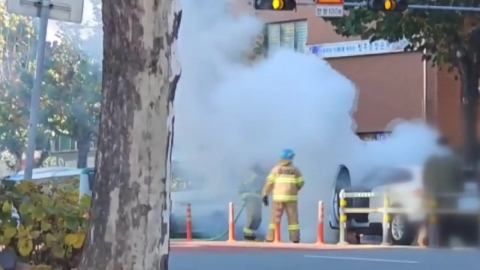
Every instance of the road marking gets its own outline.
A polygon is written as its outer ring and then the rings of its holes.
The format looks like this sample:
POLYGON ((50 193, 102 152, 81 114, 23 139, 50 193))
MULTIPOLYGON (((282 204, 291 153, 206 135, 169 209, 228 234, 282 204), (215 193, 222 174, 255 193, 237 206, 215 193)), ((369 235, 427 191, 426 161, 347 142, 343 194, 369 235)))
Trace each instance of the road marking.
POLYGON ((329 259, 336 260, 340 260, 361 261, 373 262, 390 263, 395 263, 412 264, 416 264, 420 263, 418 261, 400 260, 383 259, 375 258, 371 258, 351 257, 341 257, 329 256, 309 255, 304 255, 304 257, 309 258, 329 259))

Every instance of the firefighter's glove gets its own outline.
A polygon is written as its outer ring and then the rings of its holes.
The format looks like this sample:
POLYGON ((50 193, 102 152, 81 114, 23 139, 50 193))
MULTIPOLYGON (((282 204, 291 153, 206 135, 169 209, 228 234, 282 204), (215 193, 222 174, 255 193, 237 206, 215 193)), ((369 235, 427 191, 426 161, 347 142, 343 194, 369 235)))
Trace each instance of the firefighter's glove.
POLYGON ((263 196, 262 199, 263 204, 266 206, 268 206, 269 205, 268 196, 263 196))

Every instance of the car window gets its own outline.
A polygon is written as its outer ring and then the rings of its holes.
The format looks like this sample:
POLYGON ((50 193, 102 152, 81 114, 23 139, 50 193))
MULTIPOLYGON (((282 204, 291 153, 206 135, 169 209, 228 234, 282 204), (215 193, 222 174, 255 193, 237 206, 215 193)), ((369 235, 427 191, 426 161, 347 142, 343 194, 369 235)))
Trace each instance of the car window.
POLYGON ((407 182, 413 180, 413 173, 409 170, 405 168, 389 167, 381 167, 383 168, 378 168, 374 170, 364 178, 364 183, 381 185, 387 184, 391 184, 407 182))

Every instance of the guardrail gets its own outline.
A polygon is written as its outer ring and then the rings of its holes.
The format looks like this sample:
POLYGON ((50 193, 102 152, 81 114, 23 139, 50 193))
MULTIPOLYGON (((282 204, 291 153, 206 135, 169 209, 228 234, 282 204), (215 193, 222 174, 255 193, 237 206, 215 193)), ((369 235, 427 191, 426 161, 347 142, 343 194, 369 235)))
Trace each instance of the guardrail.
MULTIPOLYGON (((348 192, 341 190, 339 194, 339 244, 344 245, 348 244, 347 237, 347 214, 359 214, 380 213, 383 215, 382 222, 382 245, 390 245, 389 233, 390 225, 390 214, 419 214, 417 209, 402 208, 396 207, 391 207, 390 202, 392 198, 410 196, 407 194, 381 192, 348 192), (383 197, 383 206, 378 208, 369 208, 348 207, 347 202, 347 198, 373 198, 376 197, 383 197)), ((437 246, 439 237, 437 223, 437 215, 442 214, 474 215, 478 215, 479 226, 478 230, 480 235, 480 209, 438 209, 438 199, 447 197, 450 198, 455 198, 476 197, 480 204, 480 199, 477 194, 455 193, 446 193, 442 194, 437 194, 429 198, 427 207, 419 213, 424 214, 428 217, 429 233, 429 246, 437 246)), ((478 245, 480 246, 480 240, 478 245)))

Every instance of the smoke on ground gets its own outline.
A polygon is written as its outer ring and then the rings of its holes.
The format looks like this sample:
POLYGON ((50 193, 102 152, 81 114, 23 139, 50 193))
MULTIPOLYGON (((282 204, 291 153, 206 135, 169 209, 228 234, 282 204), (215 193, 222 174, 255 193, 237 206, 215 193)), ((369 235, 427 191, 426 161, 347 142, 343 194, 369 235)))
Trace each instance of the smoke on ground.
MULTIPOLYGON (((262 31, 263 23, 251 15, 233 15, 228 11, 230 0, 182 0, 183 16, 180 34, 180 46, 179 50, 183 71, 176 99, 175 145, 174 158, 186 162, 197 172, 206 176, 208 189, 187 198, 192 204, 194 214, 203 214, 201 206, 195 207, 195 202, 207 197, 219 209, 226 209, 229 201, 240 202, 237 188, 247 176, 249 166, 257 162, 273 167, 282 148, 292 148, 296 153, 295 164, 302 170, 306 184, 300 195, 299 205, 302 241, 313 241, 316 236, 317 202, 322 199, 325 203, 327 212, 331 212, 331 204, 333 180, 339 164, 347 165, 355 179, 359 179, 367 170, 379 165, 404 164, 421 164, 429 154, 435 150, 434 140, 437 135, 436 131, 419 122, 407 122, 398 120, 389 128, 394 132, 388 140, 364 142, 355 135, 355 123, 352 117, 357 101, 357 90, 351 81, 333 68, 325 61, 317 57, 288 50, 280 50, 252 66, 246 66, 243 58, 252 45, 254 37, 262 31)), ((269 208, 264 214, 263 231, 268 225, 269 208)), ((333 233, 328 230, 326 237, 333 242, 333 233)), ((213 211, 209 206, 204 211, 213 211)))

